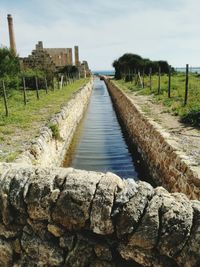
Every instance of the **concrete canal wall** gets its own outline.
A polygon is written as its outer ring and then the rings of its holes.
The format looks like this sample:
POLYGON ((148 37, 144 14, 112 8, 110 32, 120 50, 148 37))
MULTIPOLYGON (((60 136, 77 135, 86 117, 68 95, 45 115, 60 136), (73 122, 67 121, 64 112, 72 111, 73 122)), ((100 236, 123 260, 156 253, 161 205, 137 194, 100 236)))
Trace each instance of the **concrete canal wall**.
POLYGON ((200 177, 198 173, 196 173, 183 153, 177 149, 175 141, 171 140, 169 134, 164 131, 160 125, 148 118, 134 102, 134 101, 127 96, 124 92, 110 81, 105 79, 109 91, 118 114, 122 120, 123 124, 131 139, 136 145, 144 160, 148 165, 153 178, 158 185, 161 185, 171 192, 181 192, 187 195, 191 199, 196 199, 200 200, 200 177))

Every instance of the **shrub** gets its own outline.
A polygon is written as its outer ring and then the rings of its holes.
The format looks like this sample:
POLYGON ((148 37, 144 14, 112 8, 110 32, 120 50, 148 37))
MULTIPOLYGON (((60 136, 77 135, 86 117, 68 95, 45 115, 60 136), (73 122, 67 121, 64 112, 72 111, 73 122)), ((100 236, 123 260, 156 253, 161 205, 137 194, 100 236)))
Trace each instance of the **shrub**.
POLYGON ((54 124, 50 124, 49 127, 51 129, 53 138, 56 140, 60 140, 61 138, 59 129, 58 125, 54 124))
POLYGON ((192 124, 193 126, 197 126, 200 127, 200 106, 195 106, 197 107, 192 107, 189 111, 188 113, 182 115, 181 120, 181 121, 185 123, 192 124))

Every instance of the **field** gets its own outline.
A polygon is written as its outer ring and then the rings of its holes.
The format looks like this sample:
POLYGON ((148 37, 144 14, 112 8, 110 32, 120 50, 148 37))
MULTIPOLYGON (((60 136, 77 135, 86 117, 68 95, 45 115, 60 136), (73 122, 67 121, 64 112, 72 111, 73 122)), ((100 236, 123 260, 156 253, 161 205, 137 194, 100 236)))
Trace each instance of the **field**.
POLYGON ((14 160, 21 151, 23 146, 25 145, 33 138, 38 134, 40 127, 46 123, 53 114, 59 111, 61 106, 67 102, 75 91, 76 91, 85 84, 87 83, 88 79, 82 79, 74 81, 75 82, 64 87, 62 89, 50 90, 47 95, 44 89, 39 91, 40 98, 38 101, 36 97, 36 92, 32 90, 27 91, 27 105, 25 106, 23 102, 23 91, 12 91, 9 95, 8 99, 9 115, 7 118, 5 114, 3 98, 0 94, 0 161, 5 161, 9 162, 14 160))
POLYGON ((171 96, 172 97, 168 98, 168 75, 161 75, 161 87, 160 94, 158 94, 158 76, 152 76, 152 89, 150 90, 149 84, 150 84, 148 75, 145 77, 144 88, 139 85, 135 85, 135 82, 126 82, 123 80, 118 80, 114 82, 125 90, 139 94, 144 95, 151 95, 154 101, 161 103, 167 107, 169 112, 175 115, 180 116, 181 121, 188 123, 195 126, 200 126, 200 74, 189 73, 189 86, 188 101, 187 105, 184 105, 185 85, 185 73, 176 73, 172 75, 171 82, 171 96))

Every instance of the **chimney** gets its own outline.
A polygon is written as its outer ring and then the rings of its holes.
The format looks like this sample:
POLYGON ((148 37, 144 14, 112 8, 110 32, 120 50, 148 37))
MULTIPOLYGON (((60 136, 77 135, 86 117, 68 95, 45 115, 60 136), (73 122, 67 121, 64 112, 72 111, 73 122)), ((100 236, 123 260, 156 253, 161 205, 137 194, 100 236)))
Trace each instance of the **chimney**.
POLYGON ((75 59, 75 66, 79 66, 80 65, 79 58, 79 47, 77 46, 74 47, 75 59))
POLYGON ((8 23, 9 33, 10 45, 10 49, 13 50, 13 51, 16 55, 16 47, 14 34, 13 23, 13 19, 11 15, 9 13, 7 17, 8 23))

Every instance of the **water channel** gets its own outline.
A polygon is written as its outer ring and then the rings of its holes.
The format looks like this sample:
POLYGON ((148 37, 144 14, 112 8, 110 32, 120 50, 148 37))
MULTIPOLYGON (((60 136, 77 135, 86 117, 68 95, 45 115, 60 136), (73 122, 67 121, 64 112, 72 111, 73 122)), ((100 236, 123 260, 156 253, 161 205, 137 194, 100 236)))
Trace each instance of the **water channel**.
POLYGON ((98 171, 105 172, 109 171, 114 173, 123 178, 127 178, 142 179, 144 174, 139 165, 140 165, 141 160, 136 153, 133 154, 129 149, 126 140, 125 135, 121 127, 115 111, 105 83, 96 77, 94 80, 94 87, 88 108, 84 117, 75 135, 70 148, 66 156, 63 166, 68 167, 70 166, 79 169, 98 171))

